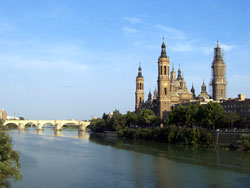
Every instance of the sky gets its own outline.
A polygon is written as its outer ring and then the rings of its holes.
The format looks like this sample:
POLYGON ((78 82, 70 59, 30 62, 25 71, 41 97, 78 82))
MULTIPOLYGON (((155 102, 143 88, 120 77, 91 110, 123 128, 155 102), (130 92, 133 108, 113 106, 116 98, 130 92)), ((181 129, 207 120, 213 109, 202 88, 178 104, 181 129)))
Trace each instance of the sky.
POLYGON ((189 90, 193 83, 197 94, 200 94, 203 78, 207 86, 208 93, 212 93, 209 84, 211 80, 211 64, 213 60, 213 49, 218 39, 223 50, 227 74, 227 97, 236 97, 240 93, 246 94, 246 97, 250 97, 250 23, 250 1, 245 0, 189 0, 171 0, 128 0, 124 1, 110 0, 103 1, 99 0, 1 0, 0 5, 0 68, 1 72, 0 107, 6 109, 8 115, 22 116, 28 119, 74 119, 83 120, 102 116, 103 112, 109 113, 116 109, 123 113, 134 110, 135 104, 135 81, 140 61, 145 82, 145 98, 147 98, 147 93, 155 89, 157 81, 157 62, 161 49, 162 38, 164 35, 167 53, 170 59, 171 69, 173 63, 176 71, 180 65, 189 90))

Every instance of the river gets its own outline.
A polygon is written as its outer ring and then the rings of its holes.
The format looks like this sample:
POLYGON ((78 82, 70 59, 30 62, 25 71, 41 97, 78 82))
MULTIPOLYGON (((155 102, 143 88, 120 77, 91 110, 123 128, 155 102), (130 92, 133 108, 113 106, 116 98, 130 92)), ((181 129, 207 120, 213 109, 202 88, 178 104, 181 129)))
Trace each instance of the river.
POLYGON ((77 130, 72 130, 68 129, 56 133, 50 128, 46 128, 42 131, 38 132, 33 128, 29 128, 24 131, 12 130, 8 132, 12 138, 14 149, 20 151, 20 157, 23 180, 22 182, 9 181, 9 187, 28 188, 93 188, 99 187, 104 188, 116 187, 114 188, 130 188, 155 187, 180 188, 184 187, 191 188, 201 188, 205 187, 212 188, 250 187, 250 154, 221 150, 193 149, 189 147, 179 147, 179 146, 148 142, 117 140, 105 138, 87 133, 78 134, 77 130))

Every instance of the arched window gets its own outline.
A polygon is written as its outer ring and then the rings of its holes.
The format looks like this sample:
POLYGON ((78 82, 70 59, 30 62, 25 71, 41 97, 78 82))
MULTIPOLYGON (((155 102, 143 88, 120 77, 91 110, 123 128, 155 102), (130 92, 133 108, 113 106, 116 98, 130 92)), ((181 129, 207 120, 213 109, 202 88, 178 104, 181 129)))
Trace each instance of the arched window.
POLYGON ((167 88, 164 88, 164 94, 167 95, 167 88))
POLYGON ((162 65, 160 68, 160 75, 162 75, 162 65))
POLYGON ((165 65, 164 68, 164 75, 168 74, 165 72, 167 72, 166 67, 165 65))
POLYGON ((142 89, 142 84, 140 82, 140 89, 142 89))
POLYGON ((139 99, 139 103, 141 103, 142 102, 141 97, 139 99))

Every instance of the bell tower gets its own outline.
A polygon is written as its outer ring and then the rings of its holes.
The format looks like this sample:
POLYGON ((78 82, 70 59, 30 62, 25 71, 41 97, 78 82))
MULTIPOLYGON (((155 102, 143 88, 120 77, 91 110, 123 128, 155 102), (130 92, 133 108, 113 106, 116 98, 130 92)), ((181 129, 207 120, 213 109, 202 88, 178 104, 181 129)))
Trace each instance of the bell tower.
POLYGON ((218 100, 226 99, 226 65, 223 59, 221 52, 221 48, 218 41, 217 40, 216 46, 214 49, 214 59, 212 65, 212 72, 213 76, 211 84, 212 86, 212 93, 213 99, 217 101, 218 100))
POLYGON ((141 65, 139 65, 138 72, 138 76, 136 78, 136 85, 135 100, 135 110, 136 112, 140 110, 140 104, 144 102, 144 79, 142 75, 142 72, 141 65))
POLYGON ((166 46, 164 42, 164 38, 163 37, 163 42, 161 48, 161 55, 158 59, 158 82, 157 80, 158 86, 158 98, 157 96, 158 104, 158 111, 159 115, 161 118, 165 117, 166 113, 167 112, 171 110, 170 91, 170 84, 169 65, 169 58, 166 53, 166 46))

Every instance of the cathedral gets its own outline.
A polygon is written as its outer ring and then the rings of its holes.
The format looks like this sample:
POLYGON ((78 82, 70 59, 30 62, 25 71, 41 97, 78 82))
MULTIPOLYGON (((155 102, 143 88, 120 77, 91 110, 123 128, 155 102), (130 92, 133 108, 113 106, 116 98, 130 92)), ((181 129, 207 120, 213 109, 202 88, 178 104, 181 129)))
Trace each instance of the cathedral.
POLYGON ((158 71, 157 90, 155 89, 153 96, 149 91, 148 98, 145 102, 144 99, 144 78, 142 75, 142 69, 140 64, 138 71, 138 75, 136 78, 135 106, 135 112, 138 112, 143 109, 151 109, 158 115, 162 118, 166 116, 168 112, 170 112, 173 106, 177 104, 196 102, 208 100, 220 101, 226 99, 226 67, 221 52, 221 48, 217 40, 216 45, 214 49, 214 59, 212 65, 212 69, 213 75, 211 83, 212 89, 212 97, 207 92, 205 83, 203 82, 201 89, 201 93, 196 97, 195 92, 193 85, 190 91, 187 87, 179 66, 177 77, 173 65, 170 73, 170 61, 167 55, 164 40, 161 46, 161 54, 158 60, 158 71))

